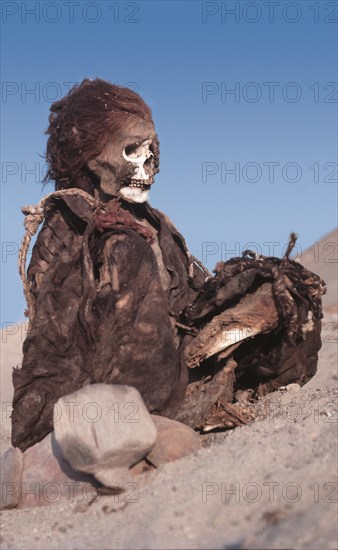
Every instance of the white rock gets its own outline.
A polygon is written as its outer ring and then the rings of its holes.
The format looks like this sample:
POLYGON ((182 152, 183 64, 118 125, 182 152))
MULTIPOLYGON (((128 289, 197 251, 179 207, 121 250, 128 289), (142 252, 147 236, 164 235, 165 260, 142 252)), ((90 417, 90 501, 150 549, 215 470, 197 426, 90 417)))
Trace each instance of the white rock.
POLYGON ((75 470, 92 474, 105 486, 121 490, 132 479, 128 469, 148 454, 156 441, 157 433, 155 426, 138 390, 130 386, 102 384, 85 385, 80 390, 59 399, 54 408, 54 426, 55 438, 64 457, 75 470))
POLYGON ((291 383, 286 386, 285 387, 286 391, 296 391, 296 392, 300 390, 300 385, 297 383, 291 383))

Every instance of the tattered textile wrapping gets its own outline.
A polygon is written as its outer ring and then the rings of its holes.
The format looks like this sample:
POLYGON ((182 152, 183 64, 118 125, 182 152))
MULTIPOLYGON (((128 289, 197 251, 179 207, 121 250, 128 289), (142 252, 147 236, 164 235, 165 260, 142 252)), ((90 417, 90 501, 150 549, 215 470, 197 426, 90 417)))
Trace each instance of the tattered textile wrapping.
POLYGON ((22 368, 13 371, 14 394, 12 422, 12 442, 23 450, 41 439, 52 430, 52 409, 58 398, 89 383, 120 383, 134 386, 139 390, 149 410, 157 414, 173 415, 184 396, 188 379, 186 369, 181 360, 181 344, 184 337, 174 338, 173 323, 183 308, 193 300, 205 279, 205 273, 192 262, 183 239, 163 215, 146 204, 136 207, 125 203, 119 211, 120 219, 98 229, 93 213, 99 206, 80 194, 51 195, 45 203, 45 220, 34 246, 27 277, 32 305, 31 325, 23 347, 24 354, 22 368), (156 231, 165 266, 170 276, 170 283, 167 293, 163 291, 154 253, 144 234, 119 221, 130 218, 132 213, 136 221, 146 218, 156 231))
MULTIPOLYGON (((37 238, 28 270, 26 283, 29 295, 30 328, 23 346, 24 354, 22 368, 13 371, 14 394, 12 422, 12 443, 23 450, 40 440, 53 429, 52 418, 53 405, 60 397, 91 383, 125 384, 137 387, 150 412, 180 419, 180 409, 184 408, 188 386, 194 383, 195 371, 199 371, 201 392, 206 390, 203 381, 206 373, 216 375, 220 367, 216 356, 200 364, 200 369, 188 369, 184 357, 184 351, 215 316, 231 307, 235 308, 248 293, 254 293, 265 283, 272 285, 273 297, 279 316, 278 326, 270 332, 245 341, 232 352, 232 359, 236 364, 233 377, 237 387, 264 387, 267 391, 290 382, 305 383, 315 373, 320 342, 321 295, 325 285, 319 278, 288 258, 238 258, 217 266, 216 277, 206 277, 207 271, 190 255, 183 238, 165 216, 145 203, 139 205, 116 201, 103 205, 87 194, 76 189, 52 194, 44 199, 43 208, 44 223, 37 238), (169 288, 163 288, 156 256, 150 244, 154 234, 157 238, 161 258, 170 279, 169 288), (311 331, 303 329, 312 322, 311 331)), ((195 414, 200 402, 200 394, 195 392, 195 404, 190 415, 185 413, 184 422, 192 426, 199 426, 206 412, 195 414)), ((217 389, 213 394, 217 398, 222 392, 217 389)))

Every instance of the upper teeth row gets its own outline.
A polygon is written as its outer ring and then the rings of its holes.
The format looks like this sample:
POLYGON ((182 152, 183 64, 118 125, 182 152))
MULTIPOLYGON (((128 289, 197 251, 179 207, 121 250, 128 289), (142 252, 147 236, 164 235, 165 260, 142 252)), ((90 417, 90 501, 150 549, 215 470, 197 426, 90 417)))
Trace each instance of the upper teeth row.
POLYGON ((148 180, 131 180, 131 183, 128 185, 135 187, 141 187, 148 182, 146 181, 148 180))

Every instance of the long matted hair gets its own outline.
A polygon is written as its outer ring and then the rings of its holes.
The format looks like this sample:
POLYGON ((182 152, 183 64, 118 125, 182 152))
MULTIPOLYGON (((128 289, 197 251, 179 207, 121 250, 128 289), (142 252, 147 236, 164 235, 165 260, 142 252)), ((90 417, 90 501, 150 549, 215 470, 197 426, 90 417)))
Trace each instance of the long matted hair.
POLYGON ((134 114, 147 121, 152 121, 151 110, 138 94, 127 88, 121 87, 100 79, 84 79, 81 84, 74 86, 65 97, 51 105, 49 120, 50 124, 46 132, 49 136, 47 144, 46 157, 48 169, 44 182, 55 180, 55 190, 77 187, 91 193, 96 185, 95 176, 87 167, 87 162, 99 155, 109 139, 118 132, 125 121, 125 113, 134 114))

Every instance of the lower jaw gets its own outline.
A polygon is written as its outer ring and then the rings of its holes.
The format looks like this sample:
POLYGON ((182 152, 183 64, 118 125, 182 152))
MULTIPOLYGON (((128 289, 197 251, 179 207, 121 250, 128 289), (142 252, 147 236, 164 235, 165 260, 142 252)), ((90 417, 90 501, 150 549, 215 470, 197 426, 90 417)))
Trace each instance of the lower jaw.
POLYGON ((119 192, 122 197, 126 200, 130 202, 142 203, 147 201, 149 196, 150 186, 141 185, 141 187, 127 186, 121 188, 119 192))

